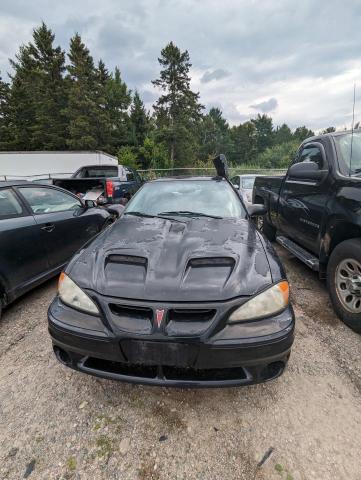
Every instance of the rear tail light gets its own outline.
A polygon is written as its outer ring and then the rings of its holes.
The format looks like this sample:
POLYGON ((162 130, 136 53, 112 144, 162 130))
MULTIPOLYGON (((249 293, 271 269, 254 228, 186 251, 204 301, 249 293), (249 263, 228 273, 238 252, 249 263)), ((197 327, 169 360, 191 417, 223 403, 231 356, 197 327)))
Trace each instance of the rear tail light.
POLYGON ((109 197, 113 197, 114 187, 114 185, 112 181, 110 180, 106 180, 106 196, 109 197))

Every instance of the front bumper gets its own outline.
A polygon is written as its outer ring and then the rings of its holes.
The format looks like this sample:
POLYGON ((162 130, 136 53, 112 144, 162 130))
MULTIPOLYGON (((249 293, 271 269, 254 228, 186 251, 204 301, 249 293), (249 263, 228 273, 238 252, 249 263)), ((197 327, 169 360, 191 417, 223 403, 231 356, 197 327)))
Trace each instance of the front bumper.
MULTIPOLYGON (((242 326, 236 325, 233 332, 231 326, 199 337, 167 337, 162 334, 132 334, 111 328, 109 324, 101 332, 68 325, 76 315, 87 315, 65 306, 56 298, 51 305, 48 312, 49 328, 55 354, 58 360, 67 366, 79 371, 100 377, 134 383, 153 385, 185 387, 221 387, 243 385, 264 382, 275 378, 282 374, 287 364, 294 336, 294 316, 291 306, 278 316, 283 329, 273 334, 252 336, 249 324, 245 328, 242 339, 242 326)), ((261 331, 254 321, 255 331, 261 331)), ((274 318, 266 321, 276 322, 274 318)))

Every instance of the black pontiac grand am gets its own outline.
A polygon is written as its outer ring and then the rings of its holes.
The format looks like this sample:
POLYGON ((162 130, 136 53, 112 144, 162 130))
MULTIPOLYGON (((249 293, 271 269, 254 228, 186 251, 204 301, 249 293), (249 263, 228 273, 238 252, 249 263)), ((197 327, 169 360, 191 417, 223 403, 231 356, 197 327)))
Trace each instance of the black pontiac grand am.
POLYGON ((120 219, 74 256, 60 277, 58 294, 49 308, 48 319, 55 354, 60 362, 79 371, 106 378, 143 384, 188 387, 203 387, 244 385, 270 380, 282 374, 289 357, 294 335, 294 314, 289 302, 289 288, 283 268, 271 246, 256 229, 251 217, 264 207, 249 205, 248 212, 227 178, 217 177, 170 178, 155 180, 144 185, 128 204, 120 219))

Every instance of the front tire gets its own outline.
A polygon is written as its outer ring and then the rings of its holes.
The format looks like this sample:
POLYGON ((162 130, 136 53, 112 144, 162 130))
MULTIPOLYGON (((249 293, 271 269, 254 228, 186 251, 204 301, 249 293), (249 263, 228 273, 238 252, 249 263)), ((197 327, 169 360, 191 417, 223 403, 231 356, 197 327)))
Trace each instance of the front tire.
POLYGON ((352 239, 340 243, 332 252, 327 268, 327 284, 331 300, 336 313, 343 322, 357 333, 361 333, 361 239, 352 239))

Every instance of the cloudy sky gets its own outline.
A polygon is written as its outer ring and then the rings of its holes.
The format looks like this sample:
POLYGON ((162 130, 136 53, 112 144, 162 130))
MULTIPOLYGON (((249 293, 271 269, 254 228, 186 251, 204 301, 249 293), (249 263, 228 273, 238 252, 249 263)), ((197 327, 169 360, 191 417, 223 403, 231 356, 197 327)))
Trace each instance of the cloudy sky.
POLYGON ((129 87, 140 91, 149 109, 156 98, 156 93, 150 82, 159 72, 157 58, 162 47, 172 39, 182 50, 189 50, 192 63, 192 88, 200 92, 203 105, 220 107, 231 124, 236 124, 263 112, 272 115, 276 124, 288 123, 292 127, 305 125, 316 130, 332 125, 342 127, 351 125, 353 83, 358 84, 356 118, 361 121, 361 2, 357 0, 298 0, 76 0, 0 0, 0 69, 3 75, 10 70, 8 58, 14 57, 19 45, 30 41, 32 29, 44 20, 56 33, 56 40, 66 50, 70 36, 79 31, 96 60, 102 58, 110 69, 118 65, 129 87))

